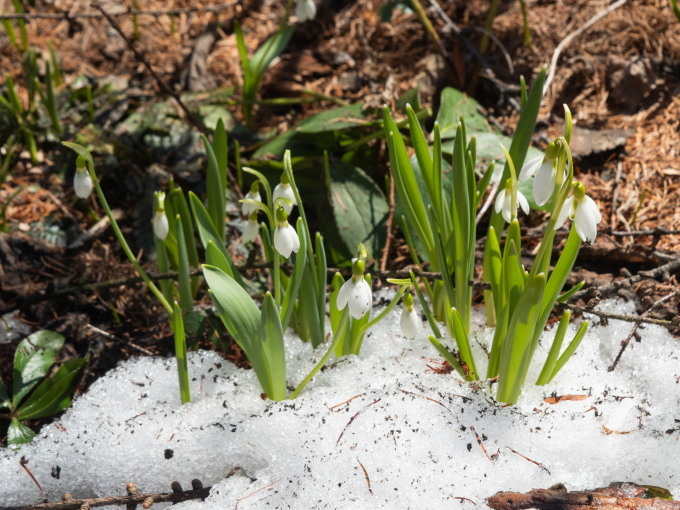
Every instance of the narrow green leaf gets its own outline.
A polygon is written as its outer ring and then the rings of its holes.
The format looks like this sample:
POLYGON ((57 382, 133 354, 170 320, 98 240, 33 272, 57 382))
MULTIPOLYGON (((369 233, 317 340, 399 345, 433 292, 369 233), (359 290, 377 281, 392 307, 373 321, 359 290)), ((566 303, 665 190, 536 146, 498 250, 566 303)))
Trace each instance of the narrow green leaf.
POLYGON ((582 289, 585 285, 585 281, 582 281, 577 284, 567 291, 558 296, 555 302, 563 303, 569 300, 574 294, 582 289))
POLYGON ((222 176, 216 155, 211 144, 205 135, 201 135, 205 147, 208 164, 206 183, 208 198, 208 204, 207 209, 215 231, 218 235, 221 242, 224 243, 226 234, 225 223, 225 201, 226 199, 224 191, 225 187, 226 175, 222 176))
POLYGON ((455 334, 455 338, 461 358, 467 366, 467 380, 477 380, 478 378, 476 369, 469 343, 469 339, 463 322, 463 318, 459 312, 455 307, 452 307, 449 312, 451 321, 455 334))
POLYGON ((589 321, 584 321, 579 328, 575 336, 557 361, 548 382, 550 382, 559 372, 574 353, 585 336, 589 325, 589 321))
POLYGON ((234 278, 233 271, 228 259, 212 240, 209 240, 206 247, 206 260, 209 265, 217 267, 232 278, 234 278))
POLYGON ((75 386, 75 380, 79 373, 84 367, 87 361, 84 357, 77 359, 72 359, 63 363, 55 375, 44 380, 17 411, 17 418, 20 420, 27 420, 45 417, 61 411, 69 406, 71 402, 71 396, 75 386))
POLYGON ((286 399, 286 370, 285 349, 282 325, 279 318, 279 312, 275 302, 270 292, 267 292, 263 301, 260 325, 260 338, 261 338, 265 357, 269 371, 269 378, 271 382, 271 393, 267 395, 270 399, 279 401, 286 399))
POLYGON ((199 261, 198 252, 196 247, 194 226, 192 219, 192 215, 183 190, 179 187, 175 187, 172 191, 166 198, 166 209, 169 202, 173 207, 173 213, 181 215, 188 257, 191 266, 195 268, 199 268, 199 261))
POLYGON ((193 299, 191 287, 189 263, 181 217, 177 214, 176 219, 176 234, 178 242, 178 281, 180 302, 183 313, 187 313, 193 309, 193 299))
POLYGON ((187 350, 184 323, 180 307, 176 300, 173 305, 174 310, 173 319, 173 329, 175 348, 175 356, 177 364, 178 379, 180 392, 180 397, 182 405, 191 401, 188 369, 187 360, 187 350))
POLYGON ((541 372, 536 382, 536 385, 545 385, 552 379, 552 375, 561 350, 571 317, 571 313, 568 309, 561 318, 551 347, 541 372))
POLYGON ((203 272, 210 291, 210 295, 217 308, 218 315, 233 338, 243 350, 254 369, 264 392, 269 395, 272 391, 269 369, 265 359, 260 336, 260 311, 254 301, 242 287, 232 278, 215 266, 203 265, 203 272))
MULTIPOLYGON (((163 274, 169 272, 169 263, 165 243, 156 236, 154 235, 153 237, 156 255, 156 263, 159 273, 163 274)), ((159 284, 162 294, 168 302, 172 302, 173 298, 172 281, 169 279, 160 279, 159 284)))
POLYGON ((220 176, 224 176, 223 189, 224 194, 226 194, 226 186, 227 180, 226 178, 227 172, 228 152, 227 135, 223 120, 221 117, 218 121, 213 137, 212 147, 216 157, 220 176))
POLYGON ((542 273, 529 279, 510 319, 507 336, 503 346, 503 352, 500 359, 499 382, 497 397, 498 401, 512 404, 516 403, 521 391, 521 387, 524 381, 531 358, 531 341, 535 328, 546 283, 545 275, 542 273))
POLYGON ((231 276, 241 287, 245 288, 245 284, 237 268, 226 249, 219 235, 213 226, 212 222, 206 209, 198 197, 193 192, 189 192, 190 205, 192 210, 202 244, 206 248, 209 241, 213 242, 215 246, 219 249, 227 260, 232 270, 231 276))
POLYGON ((433 199, 435 195, 433 168, 433 159, 430 155, 430 151, 424 134, 421 127, 420 122, 410 105, 407 105, 406 110, 407 114, 411 141, 424 179, 430 195, 433 199))
POLYGON ((562 289, 574 265, 581 244, 581 240, 572 224, 569 235, 561 254, 547 282, 541 305, 540 315, 537 322, 537 327, 532 340, 532 354, 537 347, 540 336, 553 308, 558 296, 562 289))

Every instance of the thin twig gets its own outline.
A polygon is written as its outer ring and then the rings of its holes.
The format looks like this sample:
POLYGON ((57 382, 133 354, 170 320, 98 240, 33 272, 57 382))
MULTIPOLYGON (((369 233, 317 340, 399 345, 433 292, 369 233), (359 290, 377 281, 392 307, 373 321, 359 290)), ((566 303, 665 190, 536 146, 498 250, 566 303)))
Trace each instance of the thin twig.
POLYGON ((148 62, 145 57, 136 47, 133 42, 124 32, 118 23, 104 9, 99 3, 94 3, 93 6, 98 9, 114 29, 123 39, 128 47, 133 53, 139 62, 143 64, 147 71, 151 74, 158 84, 163 92, 171 96, 182 110, 191 124, 203 134, 209 135, 209 131, 202 122, 193 115, 177 93, 170 88, 148 62))
POLYGON ((555 49, 552 56, 547 77, 544 86, 544 91, 547 91, 554 77, 559 57, 564 48, 570 44, 572 40, 587 30, 598 21, 613 11, 622 6, 628 1, 626 0, 618 0, 618 1, 610 5, 605 9, 599 12, 578 28, 566 36, 558 45, 555 49))
MULTIPOLYGON (((199 7, 181 8, 165 10, 150 10, 128 9, 122 12, 110 13, 111 17, 148 15, 153 16, 175 15, 195 13, 211 12, 214 13, 238 5, 238 1, 220 4, 213 6, 199 7)), ((0 20, 28 20, 37 19, 68 20, 88 18, 101 18, 106 17, 100 13, 71 13, 67 11, 53 13, 33 13, 9 14, 0 14, 0 20)))
POLYGON ((78 510, 82 508, 88 508, 113 505, 141 505, 148 501, 155 503, 172 502, 173 504, 185 501, 200 499, 204 499, 208 497, 211 487, 203 487, 199 480, 195 480, 191 482, 193 489, 185 491, 180 490, 167 493, 155 493, 143 494, 139 493, 135 490, 130 490, 130 486, 135 487, 131 484, 128 484, 128 495, 108 497, 75 499, 69 495, 65 494, 62 501, 18 507, 0 507, 0 510, 78 510))

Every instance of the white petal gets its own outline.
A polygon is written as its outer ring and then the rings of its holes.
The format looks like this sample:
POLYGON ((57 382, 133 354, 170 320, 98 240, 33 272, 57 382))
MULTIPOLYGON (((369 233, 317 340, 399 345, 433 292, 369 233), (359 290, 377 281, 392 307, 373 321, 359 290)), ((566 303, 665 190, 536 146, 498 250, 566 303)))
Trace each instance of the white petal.
POLYGON ((316 6, 312 0, 298 0, 296 7, 296 15, 299 21, 302 22, 313 19, 316 15, 316 6))
POLYGON ((242 237, 242 243, 252 242, 256 239, 259 233, 259 225, 257 221, 248 220, 243 230, 242 237))
POLYGON ((160 211, 155 213, 153 224, 153 229, 156 236, 161 240, 165 240, 169 232, 169 225, 168 220, 165 213, 160 211))
POLYGON ((542 162, 544 157, 542 156, 537 156, 524 163, 519 175, 518 179, 520 182, 526 180, 535 174, 542 162))
MULTIPOLYGON (((248 217, 259 209, 257 207, 255 204, 246 203, 242 203, 242 215, 248 217)), ((261 196, 259 192, 254 193, 252 192, 248 192, 245 197, 245 199, 261 202, 261 196)))
POLYGON ((525 214, 529 214, 530 210, 530 207, 528 202, 525 196, 519 191, 517 191, 517 200, 520 207, 525 214))
POLYGON ((93 188, 93 183, 89 173, 84 170, 77 170, 75 174, 73 183, 75 192, 78 197, 83 199, 87 198, 90 194, 93 188))
POLYGON ((600 223, 602 218, 599 209, 597 205, 590 197, 586 196, 585 197, 585 203, 584 205, 588 207, 590 209, 593 216, 596 224, 600 223))
POLYGON ((290 214, 294 205, 297 205, 293 191, 291 186, 288 184, 279 183, 275 188, 273 194, 273 198, 274 208, 276 209, 277 206, 281 206, 285 210, 288 215, 290 214))
POLYGON ((274 235, 274 245, 277 251, 285 258, 289 258, 292 252, 299 250, 299 239, 295 230, 287 223, 283 226, 277 226, 274 235))
POLYGON ((412 339, 416 337, 419 331, 422 324, 419 316, 414 307, 412 307, 410 311, 405 306, 402 310, 402 312, 400 320, 400 324, 403 335, 407 338, 412 339))
POLYGON ((503 207, 502 211, 502 215, 506 222, 509 223, 511 222, 515 213, 512 209, 512 197, 510 193, 506 193, 504 199, 503 207))
POLYGON ((504 199, 506 192, 505 188, 504 188, 498 193, 495 204, 495 209, 496 213, 500 213, 503 207, 504 203, 504 199))
POLYGON ((555 185, 555 178, 556 174, 551 162, 547 162, 542 164, 537 173, 534 181, 533 190, 534 199, 539 206, 544 204, 551 198, 555 185))
POLYGON ((348 302, 351 316, 358 320, 365 315, 370 309, 372 305, 372 293, 370 287, 362 276, 353 286, 348 302))
POLYGON ((576 207, 574 218, 574 223, 577 233, 582 240, 590 243, 595 240, 597 233, 596 221, 592 211, 584 200, 580 200, 576 207))
POLYGON ((574 197, 571 196, 566 199, 564 204, 557 218, 555 225, 555 230, 559 229, 565 222, 567 218, 572 215, 572 209, 574 197))
POLYGON ((336 303, 337 309, 340 310, 344 309, 347 305, 350 295, 353 289, 353 283, 351 278, 345 282, 338 293, 336 303))

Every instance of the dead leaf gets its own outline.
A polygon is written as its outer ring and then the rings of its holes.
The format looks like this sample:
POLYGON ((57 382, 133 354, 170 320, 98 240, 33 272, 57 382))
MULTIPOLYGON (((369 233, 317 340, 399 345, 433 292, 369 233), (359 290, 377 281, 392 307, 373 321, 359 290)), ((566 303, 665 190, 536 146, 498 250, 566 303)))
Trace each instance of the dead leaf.
POLYGON ((563 395, 561 396, 557 396, 545 398, 544 401, 549 404, 556 404, 563 401, 580 401, 589 398, 589 395, 563 395))

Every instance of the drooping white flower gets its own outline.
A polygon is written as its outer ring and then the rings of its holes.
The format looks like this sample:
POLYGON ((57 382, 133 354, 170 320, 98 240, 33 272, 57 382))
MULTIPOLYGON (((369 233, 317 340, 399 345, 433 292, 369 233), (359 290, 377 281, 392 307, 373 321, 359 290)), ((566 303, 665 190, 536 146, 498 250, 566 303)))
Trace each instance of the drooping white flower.
POLYGON ((250 216, 243 229, 242 236, 242 242, 244 243, 253 242, 257 237, 259 233, 259 224, 257 220, 257 214, 253 212, 250 216))
POLYGON ((568 217, 573 220, 576 231, 580 238, 585 242, 591 243, 595 240, 597 233, 597 225, 601 220, 601 214, 595 202, 585 194, 585 187, 582 183, 578 182, 574 184, 573 195, 567 198, 556 220, 555 229, 560 228, 564 223, 568 217))
POLYGON ((400 319, 400 324, 403 335, 407 338, 412 339, 416 337, 420 330, 422 324, 420 318, 413 305, 413 298, 411 294, 406 294, 403 300, 403 307, 400 319))
POLYGON ((295 229, 288 223, 287 214, 282 206, 279 206, 276 213, 277 225, 274 234, 274 247, 285 259, 289 258, 292 252, 297 253, 300 247, 300 243, 298 235, 295 229))
POLYGON ((297 0, 296 7, 296 16, 301 23, 315 18, 317 10, 315 4, 313 0, 297 0))
POLYGON ((153 220, 153 226, 154 234, 161 240, 165 240, 169 232, 169 223, 165 211, 165 193, 161 191, 156 191, 154 194, 154 208, 155 212, 153 220))
POLYGON ((169 223, 166 215, 164 209, 163 211, 157 210, 154 216, 153 224, 154 234, 161 240, 165 240, 169 232, 169 223))
POLYGON ((294 193, 286 175, 284 173, 281 178, 281 182, 276 186, 273 192, 273 204, 275 209, 282 206, 288 216, 291 213, 293 206, 297 205, 294 193))
MULTIPOLYGON (((245 199, 260 202, 262 201, 261 196, 259 192, 259 185, 257 181, 255 181, 248 192, 245 196, 245 199)), ((242 205, 242 215, 248 217, 249 217, 258 210, 257 205, 243 202, 242 205)))
POLYGON ((86 199, 92 191, 93 187, 93 181, 86 167, 85 159, 81 156, 78 156, 76 164, 76 171, 73 182, 74 190, 77 196, 82 199, 86 199))
POLYGON ((545 156, 538 156, 531 159, 524 164, 518 177, 518 181, 522 182, 535 175, 533 190, 534 199, 538 205, 544 205, 550 198, 554 192, 556 179, 556 171, 555 166, 560 149, 559 145, 555 140, 547 146, 545 156))
POLYGON ((338 309, 341 310, 348 306, 350 314, 353 318, 358 319, 362 318, 372 308, 372 293, 371 288, 364 278, 364 262, 360 259, 356 259, 353 264, 353 276, 345 282, 338 293, 336 304, 338 309))
POLYGON ((516 190, 516 203, 513 211, 512 202, 512 183, 511 179, 507 179, 505 188, 498 193, 495 204, 495 209, 497 213, 501 213, 506 222, 510 223, 517 215, 517 207, 519 206, 525 214, 529 214, 530 208, 527 200, 519 190, 516 190))

